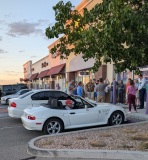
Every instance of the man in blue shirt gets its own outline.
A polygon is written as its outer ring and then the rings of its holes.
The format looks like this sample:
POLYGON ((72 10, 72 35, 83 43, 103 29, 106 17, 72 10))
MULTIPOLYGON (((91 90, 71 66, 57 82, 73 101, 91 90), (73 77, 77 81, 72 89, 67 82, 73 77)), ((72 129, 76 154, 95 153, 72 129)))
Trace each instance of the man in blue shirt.
POLYGON ((82 97, 83 95, 83 90, 82 83, 81 80, 78 84, 77 91, 77 95, 78 95, 82 97))

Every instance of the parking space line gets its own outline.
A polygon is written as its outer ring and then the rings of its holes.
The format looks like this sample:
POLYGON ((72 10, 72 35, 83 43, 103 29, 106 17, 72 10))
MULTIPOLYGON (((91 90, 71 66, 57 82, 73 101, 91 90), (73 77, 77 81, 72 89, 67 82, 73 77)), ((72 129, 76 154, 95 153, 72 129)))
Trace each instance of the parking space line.
POLYGON ((0 127, 0 131, 2 129, 6 129, 9 128, 7 129, 15 128, 24 127, 21 125, 19 126, 12 126, 4 127, 0 127))

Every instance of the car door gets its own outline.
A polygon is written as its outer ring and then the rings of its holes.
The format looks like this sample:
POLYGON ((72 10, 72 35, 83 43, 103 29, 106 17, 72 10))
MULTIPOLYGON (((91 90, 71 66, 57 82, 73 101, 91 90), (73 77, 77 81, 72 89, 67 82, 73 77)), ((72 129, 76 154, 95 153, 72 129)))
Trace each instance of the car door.
POLYGON ((75 126, 90 126, 98 122, 99 121, 98 117, 98 113, 96 107, 95 107, 92 105, 88 103, 80 98, 77 98, 77 102, 79 106, 79 109, 75 109, 67 110, 67 111, 71 125, 73 126, 77 125, 75 126))

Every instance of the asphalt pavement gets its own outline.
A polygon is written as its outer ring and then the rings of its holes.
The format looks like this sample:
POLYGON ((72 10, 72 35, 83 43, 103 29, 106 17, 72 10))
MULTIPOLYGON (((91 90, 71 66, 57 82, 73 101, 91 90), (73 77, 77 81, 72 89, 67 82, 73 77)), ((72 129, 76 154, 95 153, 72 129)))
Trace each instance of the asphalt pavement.
MULTIPOLYGON (((20 119, 16 119, 12 118, 9 117, 7 111, 7 105, 0 105, 0 155, 0 159, 3 160, 33 160, 31 159, 40 160, 77 160, 84 160, 82 159, 89 160, 113 160, 115 159, 111 156, 114 155, 118 153, 118 160, 119 160, 123 159, 119 156, 127 154, 126 155, 130 154, 134 156, 135 158, 134 160, 139 157, 139 159, 143 160, 147 160, 148 158, 146 154, 146 153, 134 152, 134 154, 122 152, 121 154, 118 150, 117 153, 105 151, 95 153, 94 151, 85 151, 81 150, 77 151, 78 152, 74 151, 69 152, 69 150, 67 151, 63 151, 59 153, 57 150, 52 151, 54 156, 50 157, 49 156, 45 157, 41 154, 44 152, 45 154, 45 150, 40 151, 36 147, 34 151, 34 140, 38 138, 44 134, 41 132, 33 131, 29 131, 24 128, 21 123, 20 119), (40 152, 41 156, 42 157, 38 157, 38 153, 37 152, 40 152), (71 156, 64 156, 63 153, 71 156), (30 154, 28 154, 27 149, 28 147, 28 150, 30 154), (34 152, 36 152, 37 153, 35 155, 34 152), (29 143, 29 148, 28 145, 28 141, 29 143)), ((128 119, 131 120, 135 119, 136 121, 133 122, 142 121, 144 120, 148 121, 148 115, 145 114, 145 109, 140 109, 142 110, 138 110, 138 113, 134 113, 128 114, 128 119)), ((128 113, 128 106, 124 105, 122 106, 128 113)), ((49 150, 47 152, 51 154, 49 150)))

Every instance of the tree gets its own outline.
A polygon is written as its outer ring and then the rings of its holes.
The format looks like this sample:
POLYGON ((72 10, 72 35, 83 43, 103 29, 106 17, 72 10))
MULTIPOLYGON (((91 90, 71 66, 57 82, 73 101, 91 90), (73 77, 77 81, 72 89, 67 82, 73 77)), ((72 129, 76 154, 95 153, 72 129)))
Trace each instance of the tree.
POLYGON ((46 36, 49 38, 59 38, 59 42, 51 49, 51 53, 57 52, 57 50, 61 52, 61 58, 65 58, 70 55, 73 51, 76 55, 82 53, 82 58, 86 61, 90 58, 95 58, 95 63, 93 69, 96 70, 104 63, 109 63, 113 62, 116 66, 116 72, 120 72, 127 69, 132 70, 136 70, 140 67, 146 65, 148 62, 148 0, 103 0, 103 3, 97 4, 89 11, 85 8, 84 8, 82 16, 78 11, 73 9, 71 2, 63 3, 65 2, 61 1, 54 6, 55 16, 56 21, 55 25, 46 29, 46 36))

